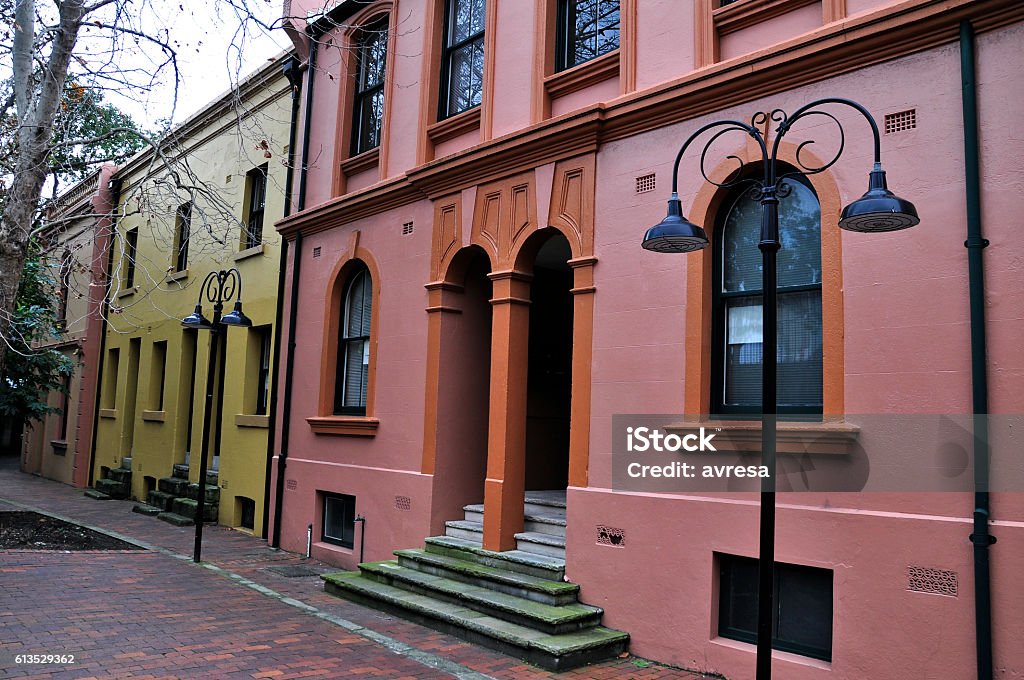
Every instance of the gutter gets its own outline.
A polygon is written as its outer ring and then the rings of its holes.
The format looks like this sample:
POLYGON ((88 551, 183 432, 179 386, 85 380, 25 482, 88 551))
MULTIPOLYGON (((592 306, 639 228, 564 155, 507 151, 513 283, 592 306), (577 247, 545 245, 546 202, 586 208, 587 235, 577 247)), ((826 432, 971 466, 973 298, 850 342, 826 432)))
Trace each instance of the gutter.
MULTIPOLYGON (((281 339, 281 331, 283 312, 283 300, 286 280, 287 258, 289 247, 289 241, 282 237, 282 245, 280 253, 276 311, 274 326, 274 341, 272 365, 270 404, 268 404, 269 422, 266 457, 263 512, 261 537, 265 540, 268 536, 269 514, 269 502, 271 491, 271 482, 277 426, 278 392, 278 382, 280 373, 281 339)), ((291 214, 292 192, 294 180, 295 143, 296 139, 302 80, 298 59, 293 56, 285 62, 282 69, 292 88, 287 170, 286 174, 284 216, 291 214)))
MULTIPOLYGON (((292 260, 291 289, 288 324, 288 339, 283 400, 280 445, 278 456, 274 509, 273 531, 270 547, 280 548, 282 508, 290 433, 291 407, 296 344, 294 340, 296 328, 299 286, 301 269, 302 233, 296 233, 292 260)), ((303 137, 296 209, 301 212, 306 206, 306 198, 314 83, 314 74, 316 67, 318 51, 318 43, 310 38, 310 54, 307 67, 303 137)))
POLYGON ((974 30, 970 22, 965 20, 960 23, 960 46, 963 113, 967 239, 964 244, 968 251, 971 349, 972 403, 974 438, 974 495, 973 531, 969 538, 973 545, 977 671, 977 680, 991 680, 993 676, 991 581, 989 547, 997 541, 989 532, 990 507, 989 484, 988 399, 983 250, 990 242, 982 237, 979 145, 974 30))

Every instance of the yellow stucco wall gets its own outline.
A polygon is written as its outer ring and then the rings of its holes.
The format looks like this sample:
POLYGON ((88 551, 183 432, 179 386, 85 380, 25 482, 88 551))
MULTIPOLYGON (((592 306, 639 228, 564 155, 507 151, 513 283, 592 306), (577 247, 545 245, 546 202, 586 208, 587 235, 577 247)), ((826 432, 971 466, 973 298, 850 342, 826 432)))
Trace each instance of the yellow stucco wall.
MULTIPOLYGON (((103 467, 117 467, 124 456, 132 457, 132 497, 143 500, 159 478, 171 476, 173 464, 184 463, 189 454, 191 481, 198 481, 210 332, 184 329, 179 321, 194 310, 205 275, 235 266, 242 276, 244 313, 253 320, 253 329, 228 328, 219 482, 221 488, 219 523, 229 526, 240 526, 238 497, 255 500, 255 534, 262 533, 268 417, 254 416, 259 355, 256 328, 272 326, 275 320, 281 239, 272 224, 283 215, 291 91, 278 63, 270 65, 239 86, 237 97, 224 98, 179 126, 180 147, 186 149, 184 160, 173 163, 181 181, 169 182, 167 165, 151 153, 134 159, 117 175, 122 181, 115 241, 109 317, 100 392, 95 477, 100 478, 103 467), (247 173, 266 163, 268 175, 262 246, 243 250, 242 225, 248 210, 247 173), (191 197, 182 184, 192 186, 193 209, 187 268, 175 272, 177 208, 191 197), (139 229, 133 288, 127 286, 126 233, 139 229), (163 388, 161 393, 158 343, 166 343, 163 388), (191 409, 192 435, 187 437, 191 409)), ((211 469, 217 416, 211 422, 211 469)), ((204 300, 204 313, 210 318, 213 306, 204 300)))

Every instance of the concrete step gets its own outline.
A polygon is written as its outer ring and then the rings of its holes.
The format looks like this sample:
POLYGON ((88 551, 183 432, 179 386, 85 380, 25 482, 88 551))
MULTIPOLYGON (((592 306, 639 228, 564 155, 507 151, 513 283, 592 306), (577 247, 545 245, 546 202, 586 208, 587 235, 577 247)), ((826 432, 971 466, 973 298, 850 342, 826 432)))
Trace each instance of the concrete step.
POLYGON ((364 577, 444 601, 464 606, 489 616, 554 635, 573 632, 596 626, 600 621, 604 610, 576 602, 560 606, 545 604, 504 593, 403 567, 393 561, 362 563, 359 567, 364 577))
POLYGON ((527 491, 525 495, 524 512, 528 514, 555 516, 565 517, 566 513, 566 496, 565 491, 527 491))
POLYGON ((95 489, 86 489, 83 496, 97 500, 109 500, 111 496, 95 489))
POLYGON ((180 497, 186 497, 189 485, 189 481, 176 476, 168 477, 160 478, 157 483, 158 490, 173 496, 180 497))
POLYGON ((172 476, 176 478, 180 479, 189 480, 189 466, 182 464, 175 464, 172 469, 172 476))
POLYGON ((144 504, 137 504, 132 508, 132 512, 145 515, 146 516, 156 516, 163 512, 162 508, 144 504))
POLYGON ((156 516, 159 519, 179 527, 190 526, 194 524, 194 521, 190 518, 171 512, 162 512, 156 516))
MULTIPOLYGON (((206 487, 206 502, 215 504, 219 502, 219 494, 220 490, 219 486, 207 484, 206 487)), ((191 499, 197 500, 199 496, 199 483, 193 483, 188 485, 186 496, 191 499)))
POLYGON ((483 524, 480 522, 460 520, 453 520, 445 522, 445 535, 453 538, 457 538, 482 544, 483 532, 483 524))
POLYGON ((553 671, 566 670, 596 661, 614 657, 624 652, 628 644, 628 634, 598 626, 563 634, 553 635, 491 616, 459 604, 436 599, 367 578, 359 571, 322 575, 327 592, 377 609, 381 609, 436 629, 519 658, 553 671))
POLYGON ((121 459, 120 466, 121 469, 131 470, 132 462, 132 457, 125 457, 121 459))
POLYGON ((176 497, 172 494, 160 491, 152 491, 148 493, 147 502, 152 506, 157 507, 165 511, 171 511, 173 502, 176 497))
POLYGON ((579 588, 577 584, 541 578, 504 569, 488 566, 471 561, 459 559, 417 549, 395 551, 400 566, 476 586, 482 586, 496 591, 550 605, 558 606, 577 602, 579 588))
POLYGON ((130 490, 127 484, 113 480, 107 479, 101 479, 95 481, 94 486, 96 490, 106 494, 110 497, 116 499, 125 499, 129 497, 130 490))
POLYGON ((497 552, 484 549, 479 543, 446 536, 438 536, 425 538, 425 549, 428 553, 443 555, 487 566, 556 581, 564 581, 565 559, 524 552, 520 550, 497 552))
POLYGON ((206 474, 206 483, 209 485, 217 486, 219 481, 219 471, 215 470, 208 470, 206 474))
MULTIPOLYGON (((197 500, 179 497, 174 499, 172 506, 172 512, 176 514, 181 515, 193 520, 197 517, 197 500)), ((204 504, 204 521, 208 522, 212 522, 216 521, 218 514, 218 508, 216 504, 204 504)))
MULTIPOLYGON (((524 513, 524 531, 530 531, 555 535, 564 537, 566 529, 566 520, 564 512, 559 513, 556 508, 544 508, 543 512, 532 511, 524 513)), ((483 523, 484 507, 481 503, 464 506, 464 521, 483 523)))
POLYGON ((521 551, 531 553, 565 559, 565 537, 544 533, 526 531, 515 534, 517 549, 521 551))
POLYGON ((130 469, 120 468, 114 468, 109 470, 108 475, 108 479, 110 479, 130 485, 132 474, 130 469))

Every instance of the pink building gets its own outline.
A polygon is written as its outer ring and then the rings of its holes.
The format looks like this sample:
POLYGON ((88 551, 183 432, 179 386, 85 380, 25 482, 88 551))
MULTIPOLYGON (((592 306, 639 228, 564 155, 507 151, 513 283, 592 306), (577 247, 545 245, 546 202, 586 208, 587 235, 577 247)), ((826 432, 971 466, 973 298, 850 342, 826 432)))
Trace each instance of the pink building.
MULTIPOLYGON (((986 410, 1006 420, 993 419, 993 432, 1007 432, 1024 405, 1024 255, 1016 230, 1022 170, 1015 115, 1023 98, 1024 5, 1010 0, 383 0, 285 3, 285 15, 305 67, 295 144, 297 203, 277 226, 289 241, 284 352, 271 510, 272 542, 302 552, 310 529, 314 557, 362 573, 330 578, 326 588, 558 669, 618 652, 628 632, 631 653, 728 677, 752 678, 759 497, 743 484, 693 488, 645 485, 622 478, 621 414, 675 414, 680 429, 705 425, 731 442, 721 461, 752 450, 761 392, 757 202, 738 188, 719 188, 702 176, 700 145, 681 161, 680 192, 686 217, 708 230, 712 247, 691 255, 665 256, 640 247, 645 229, 663 218, 677 149, 692 132, 717 119, 753 120, 771 142, 779 119, 756 118, 757 112, 792 111, 823 96, 850 98, 864 105, 881 131, 881 154, 893 190, 916 204, 921 225, 895 233, 842 233, 837 225, 842 207, 863 194, 872 161, 872 128, 851 108, 823 106, 835 118, 809 117, 793 128, 779 148, 779 161, 823 165, 843 146, 840 160, 822 172, 786 180, 781 209, 779 403, 803 417, 780 427, 780 468, 831 470, 840 481, 856 476, 857 460, 870 460, 871 474, 859 485, 785 491, 778 496, 775 676, 786 680, 986 677, 988 649, 996 673, 1011 677, 1024 672, 1024 592, 1015 581, 1024 556, 1024 487, 1014 484, 1014 446, 992 445, 991 515, 977 512, 969 464, 957 482, 941 487, 903 460, 902 476, 885 477, 906 442, 926 450, 931 438, 886 439, 884 424, 901 429, 922 413, 957 416, 986 410), (974 209, 990 247, 984 251, 984 319, 972 318, 970 295, 982 280, 970 274, 965 244, 974 209), (971 173, 980 168, 978 201, 971 173)), ((759 173, 756 142, 741 132, 720 136, 702 161, 708 179, 716 183, 737 177, 737 160, 759 173)))

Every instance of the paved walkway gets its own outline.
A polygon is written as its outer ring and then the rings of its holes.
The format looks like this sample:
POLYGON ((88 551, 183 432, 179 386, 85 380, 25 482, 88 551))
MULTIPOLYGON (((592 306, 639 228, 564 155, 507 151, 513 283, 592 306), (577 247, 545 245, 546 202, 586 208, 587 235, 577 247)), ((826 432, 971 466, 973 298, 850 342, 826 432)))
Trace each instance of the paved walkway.
MULTIPOLYGON (((285 577, 270 568, 297 565, 333 569, 293 554, 269 549, 263 540, 219 526, 204 529, 203 566, 190 562, 194 529, 177 527, 131 512, 132 501, 91 501, 78 490, 3 466, 0 470, 0 510, 34 509, 111 533, 148 548, 140 551, 84 552, 0 551, 0 676, 44 678, 325 678, 346 677, 391 678, 534 679, 555 675, 506 656, 324 593, 319 576, 285 577), (18 654, 74 654, 74 664, 25 665, 14 662, 18 654)), ((630 657, 558 675, 569 678, 617 678, 698 680, 701 676, 630 657)))

